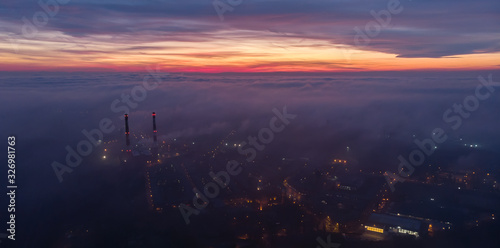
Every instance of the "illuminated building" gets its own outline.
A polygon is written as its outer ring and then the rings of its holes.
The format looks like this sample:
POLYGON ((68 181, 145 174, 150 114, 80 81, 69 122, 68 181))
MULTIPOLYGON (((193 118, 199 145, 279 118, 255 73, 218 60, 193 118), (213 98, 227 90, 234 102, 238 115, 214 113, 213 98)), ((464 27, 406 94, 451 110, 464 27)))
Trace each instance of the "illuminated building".
POLYGON ((374 226, 365 226, 365 229, 368 231, 370 231, 378 233, 384 233, 384 229, 383 228, 379 228, 374 226))
POLYGON ((326 232, 335 233, 339 233, 340 231, 339 223, 335 222, 334 224, 329 216, 328 215, 324 221, 324 229, 326 232))
POLYGON ((395 234, 410 235, 414 236, 418 238, 420 236, 421 226, 421 222, 417 220, 401 217, 384 214, 373 213, 370 216, 365 228, 367 231, 386 234, 395 234))
POLYGON ((429 236, 432 236, 430 237, 434 236, 434 233, 432 224, 429 224, 428 228, 428 232, 429 236))
POLYGON ((362 187, 364 184, 364 179, 359 175, 348 175, 350 176, 345 176, 339 179, 337 184, 337 188, 342 190, 351 191, 355 191, 362 187))
POLYGON ((287 180, 284 180, 283 184, 285 187, 286 191, 286 195, 289 199, 293 200, 294 203, 297 202, 301 201, 302 197, 306 194, 300 192, 290 185, 287 180))

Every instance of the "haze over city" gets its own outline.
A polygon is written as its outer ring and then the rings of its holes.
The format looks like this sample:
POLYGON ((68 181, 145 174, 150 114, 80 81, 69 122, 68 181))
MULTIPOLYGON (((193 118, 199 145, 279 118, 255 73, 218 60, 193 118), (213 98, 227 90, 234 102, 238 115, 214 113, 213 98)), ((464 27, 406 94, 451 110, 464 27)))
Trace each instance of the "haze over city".
POLYGON ((500 114, 500 2, 492 0, 374 0, 265 0, 188 0, 184 1, 92 0, 5 0, 0 3, 0 132, 6 159, 1 175, 0 222, 0 247, 288 247, 499 247, 500 177, 500 114))

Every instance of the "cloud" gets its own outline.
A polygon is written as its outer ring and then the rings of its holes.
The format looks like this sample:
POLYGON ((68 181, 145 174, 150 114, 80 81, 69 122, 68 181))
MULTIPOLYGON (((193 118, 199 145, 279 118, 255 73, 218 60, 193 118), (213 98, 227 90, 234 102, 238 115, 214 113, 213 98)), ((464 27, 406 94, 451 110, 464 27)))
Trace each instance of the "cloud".
MULTIPOLYGON (((245 60, 254 57, 247 64, 262 71, 277 69, 289 70, 280 66, 288 64, 295 70, 294 63, 298 62, 310 71, 319 66, 323 70, 339 70, 337 62, 330 63, 324 58, 316 62, 307 57, 300 60, 291 60, 286 53, 309 54, 317 58, 316 52, 342 47, 350 49, 393 54, 398 58, 439 58, 475 54, 490 54, 500 52, 500 2, 493 0, 475 1, 473 5, 467 0, 421 1, 401 1, 402 13, 392 15, 389 25, 384 28, 363 47, 357 46, 354 40, 356 26, 363 31, 367 23, 375 20, 371 13, 386 10, 389 0, 376 0, 328 1, 324 0, 306 1, 297 0, 253 1, 247 0, 232 11, 225 13, 226 20, 221 23, 210 1, 203 0, 177 1, 170 0, 160 1, 116 1, 112 0, 96 1, 73 0, 59 8, 58 12, 43 27, 39 27, 39 35, 32 39, 23 39, 22 34, 22 18, 27 17, 30 21, 34 15, 44 10, 33 1, 23 0, 19 1, 4 1, 0 10, 0 22, 3 27, 0 34, 17 38, 21 51, 37 54, 35 47, 44 47, 45 52, 56 58, 71 58, 72 54, 96 55, 92 57, 85 57, 87 62, 114 61, 120 52, 127 56, 144 55, 154 62, 163 61, 161 56, 166 56, 177 65, 184 64, 181 68, 186 68, 188 60, 194 56, 199 62, 190 66, 197 69, 203 66, 229 68, 231 56, 245 60), (208 65, 206 59, 215 59, 223 56, 222 65, 208 65), (61 46, 66 47, 72 44, 72 50, 65 49, 59 50, 61 46)), ((4 39, 0 44, 0 55, 13 56, 8 40, 4 39)), ((355 65, 352 69, 365 68, 369 65, 355 65)), ((73 66, 81 66, 84 62, 76 60, 73 66)), ((22 63, 22 58, 16 57, 15 61, 22 63)), ((120 60, 114 64, 126 63, 120 60)))

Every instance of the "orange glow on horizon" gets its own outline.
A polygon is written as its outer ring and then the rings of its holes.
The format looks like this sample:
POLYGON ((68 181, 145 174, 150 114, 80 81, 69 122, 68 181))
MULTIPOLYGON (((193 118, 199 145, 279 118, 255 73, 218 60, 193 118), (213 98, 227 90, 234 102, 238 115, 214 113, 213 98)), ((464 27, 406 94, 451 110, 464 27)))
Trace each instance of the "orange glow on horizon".
POLYGON ((243 73, 266 72, 336 72, 379 71, 436 70, 498 70, 500 53, 489 53, 460 55, 438 58, 401 58, 394 54, 359 49, 323 40, 276 37, 266 37, 263 33, 255 32, 249 38, 238 33, 222 32, 218 36, 225 37, 203 42, 162 41, 142 43, 138 45, 124 43, 120 44, 109 43, 96 38, 82 38, 77 44, 56 42, 49 39, 44 41, 32 40, 19 42, 17 54, 6 41, 0 41, 0 55, 4 58, 0 65, 1 71, 113 71, 120 72, 145 71, 146 67, 159 66, 164 72, 184 72, 207 73, 239 72, 243 73))

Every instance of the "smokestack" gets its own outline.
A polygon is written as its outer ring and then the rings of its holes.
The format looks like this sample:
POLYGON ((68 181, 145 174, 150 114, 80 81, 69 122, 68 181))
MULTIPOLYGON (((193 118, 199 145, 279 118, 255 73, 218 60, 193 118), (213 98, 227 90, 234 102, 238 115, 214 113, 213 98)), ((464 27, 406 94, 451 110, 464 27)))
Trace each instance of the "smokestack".
POLYGON ((156 121, 156 113, 154 112, 152 113, 153 121, 153 127, 154 137, 154 141, 157 142, 157 137, 156 132, 157 134, 156 121))
POLYGON ((155 133, 157 132, 156 125, 156 113, 154 112, 152 113, 153 121, 153 132, 155 133))
POLYGON ((129 131, 128 118, 128 114, 125 114, 125 127, 126 141, 127 149, 128 149, 129 144, 130 146, 129 131))
POLYGON ((128 117, 128 114, 125 114, 125 134, 128 135, 129 133, 128 117))

